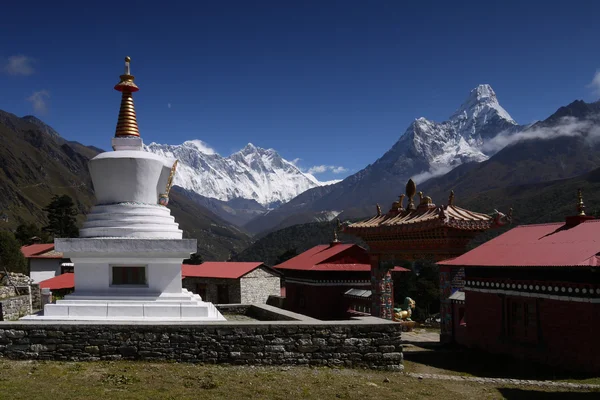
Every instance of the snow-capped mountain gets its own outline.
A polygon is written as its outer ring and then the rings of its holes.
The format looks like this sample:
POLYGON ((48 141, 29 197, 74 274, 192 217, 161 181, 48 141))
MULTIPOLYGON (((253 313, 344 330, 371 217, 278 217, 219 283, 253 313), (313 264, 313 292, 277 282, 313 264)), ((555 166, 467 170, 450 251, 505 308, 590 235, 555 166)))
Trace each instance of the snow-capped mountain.
POLYGON ((404 186, 409 178, 413 178, 418 185, 435 176, 444 174, 464 163, 474 161, 479 162, 487 160, 492 155, 484 151, 484 144, 500 133, 507 135, 517 131, 521 128, 499 104, 495 93, 489 85, 483 84, 473 89, 466 100, 450 117, 447 121, 439 123, 423 118, 419 118, 412 122, 396 143, 380 158, 370 165, 353 175, 334 185, 308 190, 276 210, 249 222, 245 227, 251 232, 260 232, 282 226, 293 215, 302 213, 306 215, 334 210, 346 210, 375 204, 384 201, 391 201, 404 191, 404 186))
POLYGON ((288 201, 306 190, 335 182, 319 182, 312 174, 305 173, 292 163, 284 159, 274 149, 264 149, 257 147, 250 143, 241 150, 227 157, 223 157, 199 140, 189 140, 180 145, 166 145, 154 143, 145 146, 145 150, 170 158, 179 160, 178 170, 176 175, 174 184, 203 196, 225 201, 238 198, 253 199, 267 207, 272 207, 288 201))
POLYGON ((445 122, 437 123, 422 117, 415 120, 408 128, 397 144, 404 148, 412 148, 416 156, 420 156, 429 166, 431 172, 448 170, 465 162, 475 161, 479 162, 487 160, 490 155, 483 151, 484 143, 501 132, 518 130, 519 126, 503 107, 499 103, 495 93, 490 85, 484 84, 473 89, 467 99, 455 113, 445 122))

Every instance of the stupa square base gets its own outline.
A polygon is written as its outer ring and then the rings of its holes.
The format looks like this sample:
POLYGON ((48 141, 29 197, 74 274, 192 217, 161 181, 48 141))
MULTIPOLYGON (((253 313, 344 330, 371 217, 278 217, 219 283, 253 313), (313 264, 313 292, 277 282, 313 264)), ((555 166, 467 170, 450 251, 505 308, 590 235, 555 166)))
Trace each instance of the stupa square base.
POLYGON ((45 305, 43 314, 26 316, 21 320, 40 320, 103 321, 225 321, 225 319, 212 303, 202 301, 200 297, 187 291, 182 291, 182 296, 143 300, 139 299, 126 300, 122 298, 113 298, 99 297, 94 299, 90 296, 81 296, 71 295, 54 303, 45 305))

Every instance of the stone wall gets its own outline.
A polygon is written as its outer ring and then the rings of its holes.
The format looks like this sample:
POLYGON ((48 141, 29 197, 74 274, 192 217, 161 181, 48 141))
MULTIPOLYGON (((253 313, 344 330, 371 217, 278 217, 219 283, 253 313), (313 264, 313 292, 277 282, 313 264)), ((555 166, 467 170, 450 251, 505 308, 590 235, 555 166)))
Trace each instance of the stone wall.
POLYGON ((243 276, 240 280, 241 296, 241 303, 246 304, 265 304, 270 295, 281 295, 281 289, 280 276, 264 268, 258 268, 243 276))
POLYGON ((238 279, 224 279, 208 278, 186 277, 182 282, 182 286, 194 293, 199 294, 198 285, 205 285, 206 296, 203 296, 203 300, 209 302, 216 304, 219 304, 218 293, 218 286, 227 286, 228 290, 229 303, 241 303, 240 280, 238 279))
POLYGON ((31 291, 32 301, 32 307, 34 311, 42 309, 41 296, 41 290, 39 284, 32 284, 30 287, 31 291))
POLYGON ((10 286, 0 286, 0 299, 4 299, 12 297, 17 296, 17 289, 14 288, 16 287, 10 286))
POLYGON ((2 321, 12 321, 29 314, 32 312, 30 303, 30 299, 29 295, 21 295, 23 296, 18 296, 0 300, 0 305, 2 316, 2 321))
POLYGON ((402 370, 402 353, 400 324, 386 323, 374 318, 366 318, 361 321, 345 321, 337 323, 319 322, 212 323, 200 325, 180 324, 142 324, 128 325, 68 323, 59 324, 41 323, 0 323, 0 355, 12 359, 66 360, 77 361, 118 360, 169 360, 199 363, 209 363, 267 365, 275 364, 362 367, 377 369, 402 370))

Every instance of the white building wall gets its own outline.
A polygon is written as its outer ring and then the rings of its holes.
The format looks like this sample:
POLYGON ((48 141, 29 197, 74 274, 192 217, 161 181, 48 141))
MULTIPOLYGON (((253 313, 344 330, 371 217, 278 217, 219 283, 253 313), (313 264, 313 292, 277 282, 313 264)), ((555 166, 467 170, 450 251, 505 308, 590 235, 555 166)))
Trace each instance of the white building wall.
POLYGON ((35 284, 54 277, 61 274, 61 267, 62 259, 51 259, 31 258, 30 260, 29 258, 30 276, 35 284))

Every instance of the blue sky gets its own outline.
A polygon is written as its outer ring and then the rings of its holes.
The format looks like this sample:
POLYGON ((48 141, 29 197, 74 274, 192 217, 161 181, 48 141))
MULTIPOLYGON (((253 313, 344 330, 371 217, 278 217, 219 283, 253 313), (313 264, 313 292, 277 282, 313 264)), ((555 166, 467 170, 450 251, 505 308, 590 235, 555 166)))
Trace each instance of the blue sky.
POLYGON ((20 115, 33 114, 50 124, 66 138, 107 149, 114 131, 120 98, 113 88, 122 72, 124 55, 132 56, 132 71, 141 90, 134 96, 143 140, 174 144, 198 138, 224 156, 238 150, 250 141, 257 146, 274 149, 303 168, 332 166, 316 176, 322 180, 342 178, 372 163, 393 145, 413 119, 422 116, 438 121, 446 119, 478 83, 491 83, 503 107, 521 124, 545 118, 558 108, 576 99, 595 100, 599 97, 590 84, 600 64, 598 2, 537 2, 359 1, 225 1, 103 2, 90 7, 79 2, 9 2, 3 4, 0 31, 0 109, 20 115))

